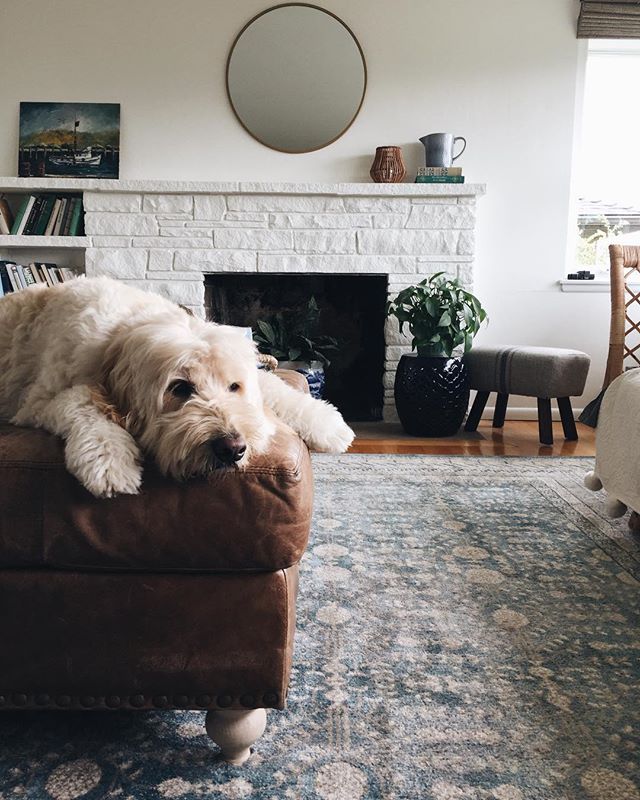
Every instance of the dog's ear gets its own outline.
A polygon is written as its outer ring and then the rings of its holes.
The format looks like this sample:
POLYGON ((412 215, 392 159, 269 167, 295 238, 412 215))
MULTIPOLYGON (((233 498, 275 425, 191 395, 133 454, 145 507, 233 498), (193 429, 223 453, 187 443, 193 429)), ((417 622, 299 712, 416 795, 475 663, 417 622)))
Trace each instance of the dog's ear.
POLYGON ((127 415, 125 398, 116 388, 117 383, 114 377, 114 372, 121 355, 121 338, 115 334, 105 351, 96 383, 90 386, 91 400, 97 409, 109 419, 124 428, 128 430, 130 421, 127 415))
POLYGON ((90 396, 92 404, 104 415, 113 422, 124 428, 126 427, 124 415, 116 408, 104 385, 100 384, 95 384, 90 386, 90 396))

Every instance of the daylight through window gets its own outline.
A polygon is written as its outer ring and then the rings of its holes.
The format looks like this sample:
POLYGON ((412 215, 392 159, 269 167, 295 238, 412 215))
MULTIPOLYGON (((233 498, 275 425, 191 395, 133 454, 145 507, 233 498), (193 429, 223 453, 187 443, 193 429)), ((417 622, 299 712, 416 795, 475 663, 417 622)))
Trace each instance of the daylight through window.
POLYGON ((623 40, 594 40, 590 42, 586 72, 581 146, 578 163, 578 215, 576 261, 580 269, 608 270, 608 244, 640 244, 640 151, 637 147, 637 139, 640 128, 640 105, 637 100, 640 83, 640 42, 623 40))

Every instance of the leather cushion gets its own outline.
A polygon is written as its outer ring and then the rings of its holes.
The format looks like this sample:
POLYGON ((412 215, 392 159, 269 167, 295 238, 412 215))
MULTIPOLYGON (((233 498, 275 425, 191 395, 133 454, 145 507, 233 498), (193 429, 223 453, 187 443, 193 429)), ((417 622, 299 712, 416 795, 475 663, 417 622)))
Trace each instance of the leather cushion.
POLYGON ((123 495, 107 500, 97 500, 64 469, 62 441, 46 432, 0 424, 0 567, 156 571, 209 571, 276 570, 299 562, 307 542, 312 508, 312 475, 307 445, 285 425, 279 423, 268 451, 246 469, 179 484, 160 475, 151 464, 145 468, 141 494, 134 496, 123 495))
POLYGON ((0 709, 163 708, 237 708, 259 706, 283 707, 291 668, 297 584, 297 565, 287 570, 247 574, 177 574, 95 573, 42 570, 0 570, 0 617, 5 645, 0 650, 0 709))

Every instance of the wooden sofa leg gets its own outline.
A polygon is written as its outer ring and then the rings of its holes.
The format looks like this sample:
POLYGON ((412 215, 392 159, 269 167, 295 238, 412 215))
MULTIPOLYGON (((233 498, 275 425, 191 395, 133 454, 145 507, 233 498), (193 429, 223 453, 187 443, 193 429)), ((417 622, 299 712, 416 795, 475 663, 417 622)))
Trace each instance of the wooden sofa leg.
POLYGON ((509 396, 508 394, 497 393, 497 395, 492 425, 495 428, 502 428, 504 425, 509 396))
POLYGON ((551 403, 550 398, 537 398, 539 434, 540 443, 548 445, 553 445, 553 431, 552 426, 551 403))
POLYGON ((575 423, 571 402, 569 397, 563 397, 561 398, 557 398, 557 402, 560 413, 565 439, 570 440, 578 440, 578 435, 575 423))
POLYGON ((208 711, 205 723, 207 734, 221 749, 223 759, 230 764, 238 766, 244 764, 249 758, 251 754, 250 746, 264 733, 266 725, 266 712, 263 707, 251 710, 242 710, 220 709, 208 711))
POLYGON ((491 392, 485 391, 477 391, 476 395, 467 419, 464 429, 467 432, 476 431, 483 412, 491 392))

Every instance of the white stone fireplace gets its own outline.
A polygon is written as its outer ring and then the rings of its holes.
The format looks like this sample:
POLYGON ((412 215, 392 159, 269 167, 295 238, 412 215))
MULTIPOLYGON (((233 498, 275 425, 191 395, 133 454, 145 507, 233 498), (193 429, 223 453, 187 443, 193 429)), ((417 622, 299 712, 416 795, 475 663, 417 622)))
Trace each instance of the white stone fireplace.
MULTIPOLYGON (((162 294, 191 308, 198 315, 205 316, 205 275, 231 272, 285 274, 386 274, 389 295, 440 270, 459 278, 465 287, 472 287, 476 198, 485 192, 482 184, 291 184, 231 183, 217 184, 123 181, 94 181, 84 192, 86 245, 85 264, 87 276, 107 275, 162 294)), ((396 324, 388 322, 385 329, 384 419, 394 419, 393 380, 400 355, 411 350, 407 340, 398 334, 396 324)))

